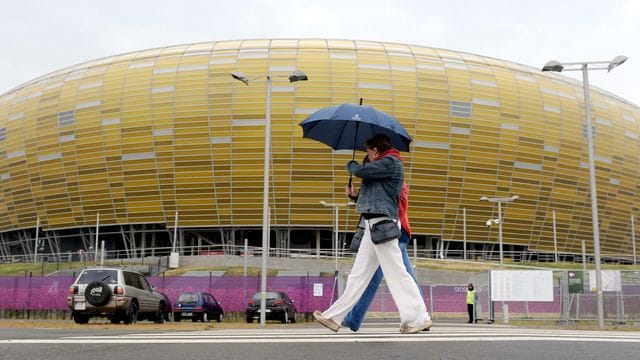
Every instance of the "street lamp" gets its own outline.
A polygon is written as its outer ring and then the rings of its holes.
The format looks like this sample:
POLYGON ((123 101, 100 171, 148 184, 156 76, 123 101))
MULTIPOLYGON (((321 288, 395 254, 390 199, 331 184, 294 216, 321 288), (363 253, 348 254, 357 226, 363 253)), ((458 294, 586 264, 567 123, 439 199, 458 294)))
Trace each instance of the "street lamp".
POLYGON ((335 272, 337 276, 338 270, 338 248, 339 250, 338 241, 338 210, 340 206, 346 207, 355 205, 355 203, 350 201, 342 204, 338 203, 328 203, 324 201, 320 201, 320 204, 325 207, 334 207, 334 227, 333 240, 334 250, 335 268, 335 272))
POLYGON ((308 80, 307 75, 300 71, 294 71, 291 75, 274 76, 270 74, 249 78, 244 73, 237 71, 230 74, 235 80, 240 81, 248 86, 251 81, 262 78, 266 78, 266 103, 265 126, 265 140, 264 163, 263 190, 263 215, 262 238, 262 253, 260 311, 260 323, 261 327, 265 327, 266 303, 266 272, 269 242, 269 234, 270 230, 269 217, 269 178, 271 154, 271 89, 273 77, 288 77, 290 82, 304 81, 308 80))
MULTIPOLYGON (((500 269, 503 270, 503 252, 502 229, 503 217, 502 219, 501 204, 504 203, 510 203, 514 201, 519 198, 517 195, 515 195, 508 197, 497 197, 491 198, 484 196, 480 197, 480 201, 485 201, 499 204, 498 205, 498 219, 490 219, 485 223, 489 227, 494 225, 498 225, 499 251, 500 265, 500 269)), ((494 317, 494 306, 490 295, 489 299, 490 301, 489 320, 492 324, 494 317)), ((502 313, 506 324, 507 320, 507 308, 506 304, 502 301, 502 313)), ((491 294, 491 287, 488 292, 491 294)))
POLYGON ((510 203, 514 201, 519 198, 517 195, 514 195, 510 197, 499 197, 491 198, 484 196, 480 198, 480 201, 485 201, 499 204, 498 205, 498 218, 488 220, 486 224, 487 226, 498 225, 499 233, 498 231, 499 244, 499 248, 500 268, 503 269, 503 253, 502 230, 502 224, 501 203, 510 203))
POLYGON ((593 241, 595 264, 597 299, 598 325, 600 329, 604 329, 602 279, 601 272, 600 251, 599 230, 597 200, 596 182, 595 173, 595 161, 593 139, 593 131, 591 117, 588 70, 605 70, 610 71, 614 68, 624 63, 628 58, 625 56, 617 56, 609 61, 572 62, 563 63, 553 60, 546 63, 541 71, 551 71, 555 72, 570 71, 582 71, 586 129, 588 153, 589 173, 590 192, 592 212, 592 221, 593 241))

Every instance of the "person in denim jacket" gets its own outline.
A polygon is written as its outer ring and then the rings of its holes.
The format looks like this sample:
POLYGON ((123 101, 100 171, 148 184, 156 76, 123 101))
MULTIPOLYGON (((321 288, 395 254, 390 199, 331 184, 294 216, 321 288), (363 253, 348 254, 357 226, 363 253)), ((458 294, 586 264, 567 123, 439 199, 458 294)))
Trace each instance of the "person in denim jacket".
POLYGON ((374 245, 371 239, 371 226, 384 219, 391 218, 398 223, 398 203, 404 181, 404 169, 399 153, 391 146, 389 138, 383 134, 379 134, 365 142, 369 158, 375 160, 361 165, 354 161, 347 163, 347 171, 362 179, 360 192, 358 196, 357 209, 364 219, 365 231, 343 294, 326 310, 322 312, 316 310, 313 314, 317 321, 337 333, 343 320, 361 298, 379 265, 386 276, 388 286, 400 315, 400 333, 416 333, 431 327, 432 323, 416 282, 406 269, 397 239, 374 245))
MULTIPOLYGON (((348 315, 342 320, 342 325, 350 328, 352 331, 357 332, 360 328, 366 313, 374 298, 378 288, 380 285, 384 276, 381 267, 379 266, 361 298, 359 300, 348 315)), ((423 295, 416 277, 410 262, 407 247, 410 237, 411 232, 407 214, 408 202, 408 190, 406 184, 404 184, 399 203, 399 211, 401 226, 401 236, 399 240, 399 246, 402 253, 403 262, 407 271, 412 277, 418 286, 422 297, 423 295)), ((352 186, 347 188, 346 192, 350 197, 356 194, 352 186)))

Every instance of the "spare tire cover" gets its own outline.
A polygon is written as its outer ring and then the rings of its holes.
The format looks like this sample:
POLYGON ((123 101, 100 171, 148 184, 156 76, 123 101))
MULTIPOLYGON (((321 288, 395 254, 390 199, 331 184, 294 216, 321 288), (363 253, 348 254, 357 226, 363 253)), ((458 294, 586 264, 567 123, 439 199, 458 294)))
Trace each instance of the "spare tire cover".
POLYGON ((86 301, 90 304, 94 306, 101 306, 106 304, 110 300, 111 296, 111 290, 107 284, 97 281, 89 283, 85 289, 85 295, 86 301))

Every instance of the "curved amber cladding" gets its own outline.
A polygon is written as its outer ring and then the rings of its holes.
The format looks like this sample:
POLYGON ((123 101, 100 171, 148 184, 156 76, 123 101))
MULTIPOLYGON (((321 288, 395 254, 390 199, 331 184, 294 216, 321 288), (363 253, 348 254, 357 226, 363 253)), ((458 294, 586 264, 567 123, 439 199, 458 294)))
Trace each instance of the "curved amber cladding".
MULTIPOLYGON (((482 197, 519 195, 519 199, 504 209, 503 242, 545 251, 553 248, 552 213, 555 209, 559 252, 579 253, 582 239, 591 249, 591 219, 582 84, 569 78, 507 61, 455 51, 391 43, 364 41, 308 39, 278 39, 209 42, 139 51, 83 63, 41 77, 0 96, 0 232, 34 228, 38 216, 44 229, 82 228, 94 225, 98 212, 103 225, 162 223, 172 226, 176 210, 182 227, 259 227, 262 223, 262 191, 266 98, 265 75, 272 76, 272 125, 271 224, 280 228, 331 228, 333 210, 319 206, 319 200, 344 203, 343 189, 347 179, 343 165, 352 157, 302 137, 298 123, 318 108, 359 100, 397 117, 414 138, 411 151, 405 154, 406 180, 410 187, 410 217, 414 234, 435 235, 449 241, 463 240, 463 209, 466 209, 467 242, 497 243, 496 229, 486 229, 485 220, 497 217, 497 207, 478 200, 482 197), (295 70, 305 71, 310 81, 289 83, 285 77, 295 70), (232 71, 241 71, 254 80, 247 86, 229 76, 232 71)), ((638 211, 640 135, 638 106, 594 87, 591 94, 603 255, 627 255, 631 253, 630 217, 638 211)), ((357 215, 341 209, 340 231, 353 231, 357 215)))

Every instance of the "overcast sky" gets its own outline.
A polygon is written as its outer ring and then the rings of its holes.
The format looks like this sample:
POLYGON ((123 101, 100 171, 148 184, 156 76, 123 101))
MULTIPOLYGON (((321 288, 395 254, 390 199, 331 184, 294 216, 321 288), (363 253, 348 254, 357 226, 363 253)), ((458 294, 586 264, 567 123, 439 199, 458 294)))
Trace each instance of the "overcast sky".
MULTIPOLYGON (((98 58, 136 50, 195 42, 254 38, 332 38, 396 42, 456 50, 508 60, 540 68, 548 60, 555 59, 562 62, 608 60, 617 55, 625 55, 630 58, 625 64, 608 74, 604 71, 590 71, 591 83, 640 106, 640 0, 520 1, 445 1, 379 0, 362 1, 334 0, 253 0, 167 1, 163 0, 55 1, 7 0, 0 3, 0 94, 44 74, 75 64, 98 58)), ((566 73, 575 78, 580 73, 566 73)))

